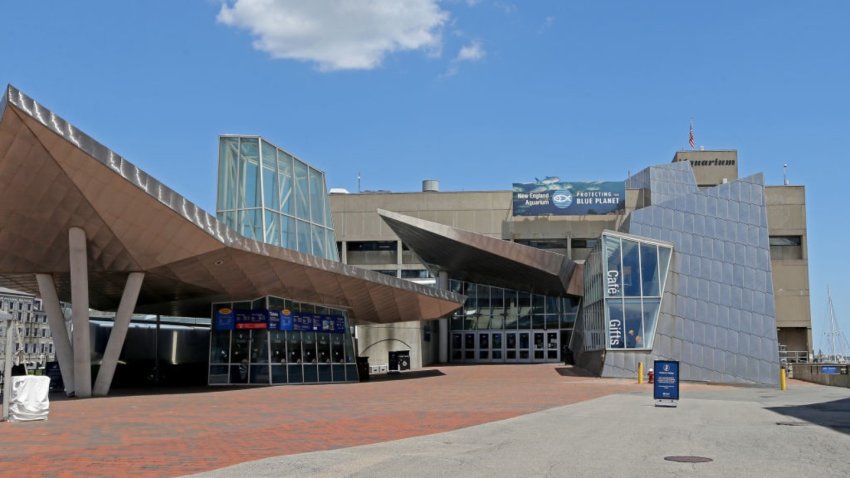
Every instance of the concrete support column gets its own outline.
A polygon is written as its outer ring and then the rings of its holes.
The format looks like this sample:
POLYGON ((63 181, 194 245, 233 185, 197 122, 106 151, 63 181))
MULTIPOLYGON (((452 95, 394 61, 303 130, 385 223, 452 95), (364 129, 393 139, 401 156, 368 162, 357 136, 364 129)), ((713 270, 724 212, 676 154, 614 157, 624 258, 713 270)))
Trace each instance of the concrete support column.
POLYGON ((2 419, 7 421, 9 416, 10 398, 12 386, 12 364, 14 352, 14 336, 16 332, 16 324, 10 313, 0 310, 0 322, 5 323, 4 374, 2 410, 2 419))
POLYGON ((80 398, 86 398, 91 396, 91 355, 89 321, 89 296, 87 270, 87 249, 85 231, 75 227, 69 230, 69 243, 72 307, 74 372, 74 385, 75 395, 80 398))
POLYGON ((131 272, 128 277, 114 322, 95 383, 93 392, 94 396, 104 396, 108 394, 121 351, 126 337, 130 322, 144 277, 144 272, 131 272))
POLYGON ((814 356, 815 351, 813 347, 812 332, 812 328, 808 327, 806 330, 806 341, 808 353, 807 359, 811 362, 814 356))
MULTIPOLYGON (((447 363, 449 358, 448 346, 449 340, 449 318, 441 318, 439 321, 438 358, 440 363, 447 363)), ((437 283, 438 289, 445 290, 449 290, 449 280, 447 271, 438 271, 437 283)))
POLYGON ((48 274, 36 274, 36 278, 48 321, 62 378, 64 383, 66 396, 71 396, 74 392, 74 355, 69 338, 64 316, 62 312, 52 275, 48 274))

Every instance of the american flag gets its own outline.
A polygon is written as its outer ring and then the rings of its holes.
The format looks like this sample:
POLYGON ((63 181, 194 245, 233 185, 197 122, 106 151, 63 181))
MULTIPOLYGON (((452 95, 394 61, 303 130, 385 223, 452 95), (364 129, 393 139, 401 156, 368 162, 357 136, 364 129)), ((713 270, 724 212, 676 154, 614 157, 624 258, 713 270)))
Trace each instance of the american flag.
POLYGON ((694 133, 693 124, 691 121, 690 125, 689 136, 689 143, 691 150, 695 150, 695 138, 694 133))

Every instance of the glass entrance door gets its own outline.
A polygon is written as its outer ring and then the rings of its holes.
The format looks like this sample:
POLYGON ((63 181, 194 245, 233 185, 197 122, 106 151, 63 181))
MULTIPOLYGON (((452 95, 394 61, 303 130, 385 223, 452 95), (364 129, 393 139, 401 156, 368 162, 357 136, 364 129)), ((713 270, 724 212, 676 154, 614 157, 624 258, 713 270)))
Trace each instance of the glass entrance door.
POLYGON ((505 360, 508 362, 512 362, 516 361, 518 356, 517 351, 517 332, 513 331, 508 331, 510 332, 505 332, 505 360))
POLYGON ((504 362, 505 353, 504 346, 504 333, 493 331, 481 331, 476 333, 476 337, 475 362, 481 363, 504 362))
POLYGON ((547 331, 546 334, 546 362, 559 362, 560 350, 559 336, 560 334, 556 331, 547 331))
POLYGON ((491 332, 478 332, 477 335, 475 362, 489 362, 491 357, 490 352, 490 340, 491 332))
POLYGON ((464 335, 464 355, 463 360, 468 362, 475 361, 476 357, 476 334, 473 332, 466 332, 464 335))
POLYGON ((491 338, 491 360, 494 362, 504 362, 503 337, 504 333, 500 332, 493 332, 491 338))
POLYGON ((526 331, 521 331, 517 333, 518 337, 518 351, 517 362, 530 362, 532 358, 531 353, 531 333, 526 331))
POLYGON ((463 359, 463 334, 459 332, 453 332, 451 340, 451 362, 461 362, 463 359))
POLYGON ((561 357, 561 339, 559 331, 545 330, 531 330, 529 331, 482 331, 452 332, 450 346, 450 357, 452 362, 496 363, 549 362, 558 362, 561 357))
POLYGON ((545 332, 533 332, 533 361, 537 362, 541 362, 545 361, 545 351, 546 347, 545 340, 545 332))

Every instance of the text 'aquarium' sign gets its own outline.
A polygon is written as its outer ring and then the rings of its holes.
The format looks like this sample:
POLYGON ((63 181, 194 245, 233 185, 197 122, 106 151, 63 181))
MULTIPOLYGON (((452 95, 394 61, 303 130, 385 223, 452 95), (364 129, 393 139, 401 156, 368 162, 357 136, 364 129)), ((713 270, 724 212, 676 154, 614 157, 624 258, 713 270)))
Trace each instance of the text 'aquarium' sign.
POLYGON ((590 215, 613 214, 624 210, 625 204, 625 182, 561 182, 557 177, 550 177, 533 183, 513 183, 513 216, 578 215, 590 215))

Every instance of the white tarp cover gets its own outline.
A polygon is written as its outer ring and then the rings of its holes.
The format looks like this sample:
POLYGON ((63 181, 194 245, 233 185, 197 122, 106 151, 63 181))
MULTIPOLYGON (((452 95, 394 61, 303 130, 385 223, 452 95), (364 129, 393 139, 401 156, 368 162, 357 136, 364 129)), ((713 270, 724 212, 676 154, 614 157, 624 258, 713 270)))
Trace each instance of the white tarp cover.
POLYGON ((12 378, 12 390, 10 395, 9 418, 10 421, 21 421, 46 420, 49 412, 49 403, 48 396, 50 380, 47 376, 19 376, 12 378))

